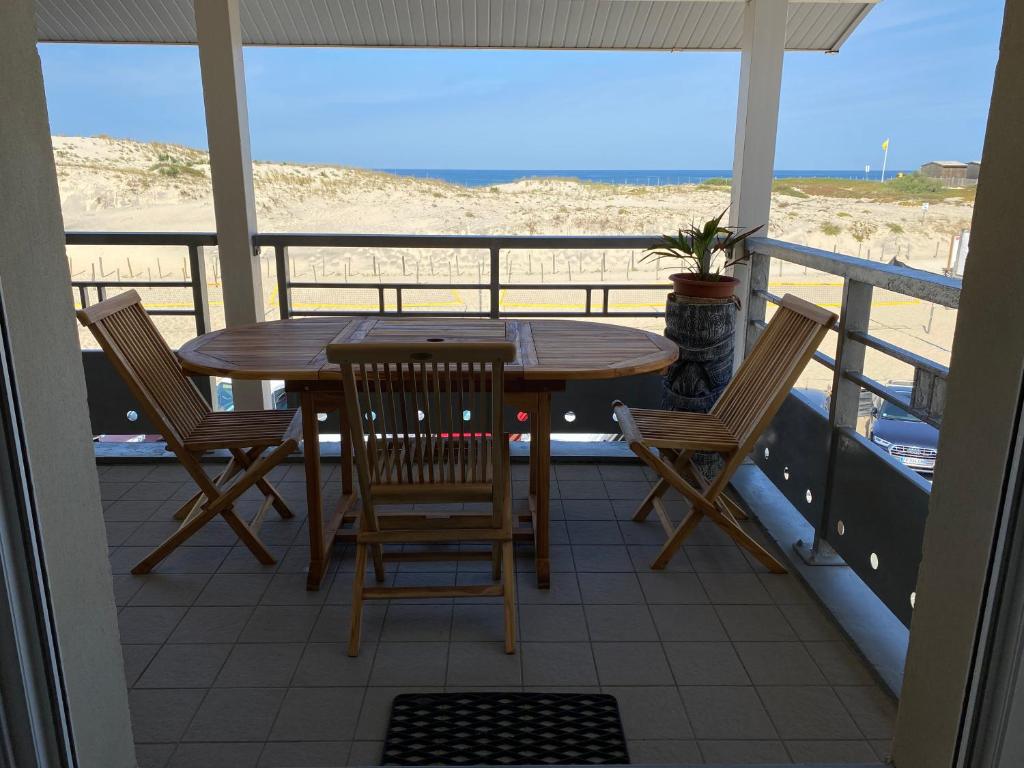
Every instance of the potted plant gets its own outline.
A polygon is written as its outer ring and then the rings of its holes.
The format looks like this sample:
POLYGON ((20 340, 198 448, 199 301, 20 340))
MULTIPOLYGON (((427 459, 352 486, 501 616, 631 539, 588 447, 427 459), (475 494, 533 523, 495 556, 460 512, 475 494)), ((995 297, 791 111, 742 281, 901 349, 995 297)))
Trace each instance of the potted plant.
POLYGON ((660 242, 645 251, 641 261, 651 259, 660 260, 666 258, 677 259, 684 265, 690 265, 690 270, 670 275, 675 295, 703 299, 725 299, 733 296, 738 280, 728 275, 719 274, 722 267, 729 267, 745 259, 745 255, 728 257, 718 267, 714 265, 717 254, 726 253, 762 228, 758 227, 742 231, 735 227, 721 226, 727 210, 700 225, 691 224, 688 228, 678 230, 678 235, 662 235, 660 242))

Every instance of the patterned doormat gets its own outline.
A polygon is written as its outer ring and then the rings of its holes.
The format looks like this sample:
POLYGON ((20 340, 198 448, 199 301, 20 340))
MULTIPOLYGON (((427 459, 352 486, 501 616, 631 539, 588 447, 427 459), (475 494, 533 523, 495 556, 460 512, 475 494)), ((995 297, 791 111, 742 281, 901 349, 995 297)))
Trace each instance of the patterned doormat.
POLYGON ((424 766, 629 764, 628 753, 615 697, 606 694, 479 693, 402 694, 394 698, 381 764, 385 766, 424 766))

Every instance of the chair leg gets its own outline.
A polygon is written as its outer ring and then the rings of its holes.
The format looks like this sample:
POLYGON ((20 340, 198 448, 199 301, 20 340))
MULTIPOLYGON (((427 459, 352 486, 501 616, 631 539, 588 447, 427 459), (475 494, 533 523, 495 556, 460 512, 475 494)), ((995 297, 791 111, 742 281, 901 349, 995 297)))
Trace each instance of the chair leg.
MULTIPOLYGON (((276 488, 264 477, 260 477, 255 483, 258 489, 267 497, 273 499, 272 504, 282 519, 291 519, 294 515, 276 488)), ((236 458, 243 469, 248 467, 259 457, 263 449, 254 448, 247 452, 237 449, 232 449, 232 455, 236 458)))
POLYGON ((711 516, 712 521, 730 536, 736 544, 751 554, 772 573, 779 574, 787 574, 787 569, 772 555, 763 547, 755 541, 735 523, 727 518, 718 518, 711 516))
POLYGON ((494 543, 492 546, 492 555, 491 559, 492 569, 491 578, 495 581, 501 579, 502 573, 502 557, 503 549, 502 545, 498 543, 494 543))
POLYGON ((383 583, 386 577, 385 572, 382 545, 378 544, 373 544, 371 548, 376 582, 383 583))
POLYGON ((654 508, 655 501, 661 498, 668 490, 670 486, 666 480, 660 479, 653 489, 651 490, 635 511, 632 517, 632 522, 644 522, 650 513, 654 508))
POLYGON ((221 511, 221 514, 240 539, 262 564, 269 565, 277 561, 253 532, 248 525, 237 516, 232 508, 221 511))
POLYGON ((650 567, 655 570, 664 569, 684 540, 689 535, 699 522, 703 514, 692 507, 690 513, 685 517, 665 544, 650 567))
POLYGON ((516 581, 514 563, 513 541, 507 541, 501 544, 501 557, 503 577, 504 616, 505 638, 505 652, 511 654, 515 652, 516 620, 516 608, 515 595, 516 581))
POLYGON ((361 629, 363 594, 366 562, 366 544, 357 543, 356 547, 355 570, 353 577, 353 596, 351 610, 350 629, 348 649, 348 656, 353 657, 358 656, 361 639, 361 629))
POLYGON ((200 529, 216 514, 205 511, 183 524, 161 544, 135 566, 130 572, 134 575, 143 575, 148 573, 172 552, 200 529))

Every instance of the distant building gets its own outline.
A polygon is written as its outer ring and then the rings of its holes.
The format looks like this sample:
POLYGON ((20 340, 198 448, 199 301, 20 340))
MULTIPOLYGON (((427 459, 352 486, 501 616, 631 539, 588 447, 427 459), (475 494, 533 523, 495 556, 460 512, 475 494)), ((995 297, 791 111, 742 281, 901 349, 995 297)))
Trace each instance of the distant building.
POLYGON ((920 171, 922 175, 942 180, 945 184, 950 185, 962 184, 968 177, 968 164, 960 161, 932 161, 922 165, 920 171))
POLYGON ((981 163, 980 161, 972 161, 967 163, 967 179, 976 181, 979 178, 981 163))

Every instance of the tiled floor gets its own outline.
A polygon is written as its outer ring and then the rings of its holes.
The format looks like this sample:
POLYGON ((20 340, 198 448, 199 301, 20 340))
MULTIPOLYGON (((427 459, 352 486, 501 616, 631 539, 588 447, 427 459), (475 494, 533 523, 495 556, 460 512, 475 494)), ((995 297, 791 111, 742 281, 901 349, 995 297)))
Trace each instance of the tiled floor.
MULTIPOLYGON (((276 470, 276 483, 297 514, 292 521, 267 520, 260 535, 280 559, 275 566, 260 566, 223 523, 213 523, 146 577, 129 576, 129 568, 176 526, 169 516, 193 490, 184 473, 173 465, 104 465, 99 467, 138 755, 141 766, 329 766, 378 764, 391 699, 403 691, 468 689, 606 691, 618 698, 633 763, 698 763, 873 762, 886 757, 896 708, 797 579, 765 573, 711 525, 702 524, 666 572, 647 569, 663 535, 657 522, 632 523, 630 513, 651 482, 640 465, 557 465, 553 471, 552 587, 544 592, 535 587, 529 548, 518 553, 519 647, 514 657, 501 652, 501 606, 493 600, 371 603, 366 612, 363 650, 356 660, 345 655, 353 563, 350 549, 339 546, 322 590, 305 591, 306 533, 302 467, 293 464, 276 470)), ((489 578, 485 562, 390 565, 391 577, 399 584, 471 582, 489 578)), ((327 494, 337 493, 337 466, 325 470, 327 494)), ((514 466, 516 495, 523 494, 525 466, 514 466)))

